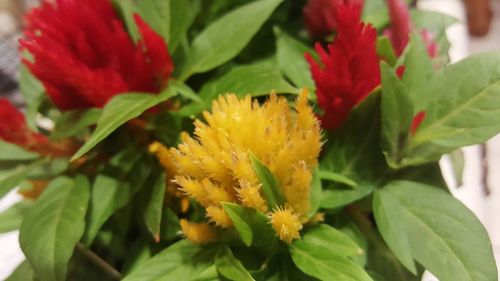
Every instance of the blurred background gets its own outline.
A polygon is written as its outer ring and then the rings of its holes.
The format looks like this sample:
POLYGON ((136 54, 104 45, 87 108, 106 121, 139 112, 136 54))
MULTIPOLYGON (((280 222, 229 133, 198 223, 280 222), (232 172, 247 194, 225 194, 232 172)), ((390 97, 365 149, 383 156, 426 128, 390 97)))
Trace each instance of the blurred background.
MULTIPOLYGON (((485 225, 491 238, 498 264, 500 264, 500 221, 497 217, 500 212, 500 136, 497 136, 484 145, 467 147, 463 149, 465 162, 463 182, 458 182, 453 175, 453 169, 449 159, 444 157, 441 162, 443 174, 455 196, 471 209, 485 225)), ((500 50, 500 0, 419 0, 416 5, 422 9, 438 11, 455 17, 460 21, 447 29, 447 34, 451 43, 450 58, 453 63, 473 54, 485 51, 500 50)), ((23 102, 18 92, 17 80, 20 64, 17 48, 18 41, 23 26, 22 19, 24 12, 37 4, 37 0, 0 0, 0 97, 6 97, 19 107, 23 108, 23 102)), ((24 259, 18 244, 18 231, 0 235, 0 280, 4 280, 17 266, 24 259)), ((0 201, 0 213, 20 199, 14 190, 0 201)), ((425 275, 425 281, 432 281, 437 280, 430 275, 425 275)))

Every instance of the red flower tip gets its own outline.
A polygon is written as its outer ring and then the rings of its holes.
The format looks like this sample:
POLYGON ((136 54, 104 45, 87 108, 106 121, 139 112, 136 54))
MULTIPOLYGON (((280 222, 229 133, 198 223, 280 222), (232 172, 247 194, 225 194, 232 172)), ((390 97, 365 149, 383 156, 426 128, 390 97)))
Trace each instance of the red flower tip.
POLYGON ((424 29, 423 28, 420 32, 420 34, 426 46, 427 50, 427 52, 430 58, 434 58, 438 56, 439 48, 439 47, 438 43, 434 40, 433 36, 428 30, 424 29))
POLYGON ((412 121, 412 123, 410 127, 410 133, 411 135, 415 135, 416 131, 417 131, 421 124, 424 120, 426 116, 426 115, 425 111, 419 111, 414 117, 412 121))
POLYGON ((338 20, 337 10, 338 6, 348 4, 355 4, 363 6, 365 0, 310 0, 306 5, 303 10, 303 15, 306 27, 311 37, 316 38, 320 38, 333 33, 337 28, 337 24, 338 20))
POLYGON ((390 20, 391 24, 390 30, 386 33, 390 39, 397 56, 401 55, 406 47, 409 41, 409 37, 411 25, 408 6, 403 0, 388 0, 388 4, 390 20))
POLYGON ((0 99, 0 137, 3 141, 15 144, 24 148, 30 150, 39 144, 47 143, 48 139, 44 135, 33 132, 28 128, 23 114, 6 99, 0 99))
POLYGON ((380 83, 379 57, 376 52, 376 44, 377 32, 373 27, 360 22, 361 10, 361 5, 340 5, 337 12, 338 26, 337 35, 333 43, 328 45, 327 51, 317 42, 316 50, 321 60, 321 66, 307 53, 305 56, 310 65, 312 76, 315 82, 318 102, 324 113, 321 118, 323 127, 330 129, 336 129, 341 125, 353 107, 366 98, 380 83))
POLYGON ((62 110, 92 107, 102 107, 114 96, 121 93, 132 91, 156 93, 160 91, 173 69, 172 61, 165 44, 159 35, 154 32, 137 16, 136 20, 144 40, 136 46, 128 34, 109 0, 88 0, 84 1, 64 0, 43 0, 41 6, 31 11, 26 18, 27 27, 24 33, 25 39, 20 41, 21 48, 29 51, 34 56, 34 62, 23 60, 31 71, 43 84, 52 101, 62 110))
POLYGON ((405 65, 403 65, 399 66, 396 70, 396 73, 399 78, 399 79, 403 79, 402 78, 404 74, 406 69, 405 65))

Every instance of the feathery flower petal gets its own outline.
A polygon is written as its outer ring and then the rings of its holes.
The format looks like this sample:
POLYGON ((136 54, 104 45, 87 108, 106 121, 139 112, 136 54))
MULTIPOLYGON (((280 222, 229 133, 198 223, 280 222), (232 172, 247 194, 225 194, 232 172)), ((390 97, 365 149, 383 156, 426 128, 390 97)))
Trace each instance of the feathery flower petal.
POLYGON ((321 65, 316 62, 310 54, 306 54, 317 90, 318 103, 324 112, 321 118, 322 126, 329 129, 336 129, 341 125, 353 107, 365 99, 380 83, 379 58, 376 51, 376 45, 377 31, 370 25, 366 25, 360 22, 361 10, 360 5, 339 5, 338 10, 338 25, 337 36, 332 44, 328 44, 328 52, 317 42, 316 50, 321 60, 321 65))
POLYGON ((180 222, 181 229, 187 239, 195 243, 202 244, 206 244, 212 242, 217 241, 218 237, 215 228, 205 223, 194 223, 190 222, 185 219, 181 219, 180 222))
POLYGON ((303 10, 303 15, 306 27, 311 37, 316 38, 320 38, 329 35, 333 34, 337 27, 337 6, 345 4, 357 4, 362 6, 364 4, 364 0, 310 0, 305 6, 303 10))
POLYGON ((33 55, 34 61, 22 60, 43 84, 48 94, 56 106, 63 110, 93 107, 102 107, 115 95, 126 92, 133 91, 158 93, 173 70, 173 65, 166 46, 162 39, 136 15, 135 19, 143 38, 136 46, 127 33, 112 5, 110 0, 88 0, 84 1, 64 0, 44 0, 40 6, 32 10, 26 17, 27 27, 24 33, 24 39, 20 40, 21 49, 25 49, 33 55))
MULTIPOLYGON (((163 165, 168 168, 171 164, 175 165, 175 181, 182 191, 205 208, 207 217, 215 226, 227 228, 232 226, 232 221, 221 206, 221 202, 230 202, 265 212, 269 209, 261 190, 261 184, 252 164, 250 155, 254 155, 267 166, 276 177, 285 196, 287 212, 292 213, 300 226, 293 225, 291 235, 278 235, 288 240, 297 237, 302 224, 307 221, 307 213, 310 208, 310 187, 312 179, 312 171, 316 165, 321 145, 321 134, 318 121, 307 103, 307 91, 303 90, 298 99, 294 110, 292 110, 285 99, 272 94, 268 101, 261 105, 248 96, 240 100, 233 94, 226 95, 213 102, 212 112, 204 112, 205 122, 195 120, 195 137, 191 137, 186 134, 182 134, 182 143, 176 148, 170 149, 169 163, 163 165)), ((153 144, 152 149, 164 164, 166 152, 157 153, 161 151, 153 144)))

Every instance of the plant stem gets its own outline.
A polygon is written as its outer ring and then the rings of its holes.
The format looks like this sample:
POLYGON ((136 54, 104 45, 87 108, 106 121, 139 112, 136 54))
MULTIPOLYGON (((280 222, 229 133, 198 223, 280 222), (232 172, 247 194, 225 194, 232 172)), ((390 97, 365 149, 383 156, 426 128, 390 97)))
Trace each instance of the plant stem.
POLYGON ((76 246, 76 251, 93 263, 105 272, 110 277, 114 280, 121 280, 123 277, 121 273, 114 268, 108 263, 92 251, 86 248, 83 244, 79 242, 76 246))

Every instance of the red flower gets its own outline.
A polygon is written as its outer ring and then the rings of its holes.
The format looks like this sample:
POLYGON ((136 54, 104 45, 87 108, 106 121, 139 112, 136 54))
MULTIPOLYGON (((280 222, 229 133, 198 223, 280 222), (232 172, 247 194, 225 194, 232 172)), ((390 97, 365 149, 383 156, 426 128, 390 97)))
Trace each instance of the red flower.
POLYGON ((28 50, 34 56, 34 63, 27 60, 23 61, 43 84, 52 101, 62 110, 70 109, 93 107, 102 107, 114 96, 121 93, 132 91, 157 93, 162 89, 171 73, 173 66, 167 47, 162 38, 136 15, 135 19, 143 39, 136 45, 129 36, 109 0, 44 0, 40 7, 33 10, 27 15, 27 28, 24 33, 25 39, 20 41, 21 48, 28 50))
POLYGON ((15 144, 29 150, 39 144, 48 142, 48 138, 41 134, 33 132, 29 129, 27 125, 23 114, 14 107, 6 98, 0 100, 0 137, 3 141, 15 144))
POLYGON ((320 38, 332 34, 337 28, 337 7, 344 4, 357 4, 362 6, 365 0, 310 0, 304 8, 303 13, 305 24, 310 36, 316 38, 320 38))
POLYGON ((361 5, 340 5, 338 9, 338 25, 337 36, 332 44, 328 45, 328 53, 317 43, 316 49, 321 59, 322 66, 315 62, 310 55, 306 53, 306 58, 310 65, 313 78, 315 80, 318 103, 325 113, 321 118, 323 126, 330 129, 336 129, 341 125, 353 107, 369 95, 380 83, 379 57, 376 52, 376 46, 377 32, 373 27, 360 22, 361 10, 361 5))
POLYGON ((410 134, 411 135, 415 135, 422 122, 423 122, 426 116, 426 115, 425 111, 419 111, 414 117, 412 121, 412 123, 409 130, 410 134))
MULTIPOLYGON (((409 36, 412 29, 408 6, 403 0, 388 0, 389 13, 391 24, 390 29, 385 31, 385 35, 389 37, 390 40, 397 56, 400 56, 403 52, 408 44, 409 40, 409 36)), ((420 34, 426 46, 429 57, 433 58, 438 55, 438 45, 433 39, 429 31, 421 29, 420 34)))

